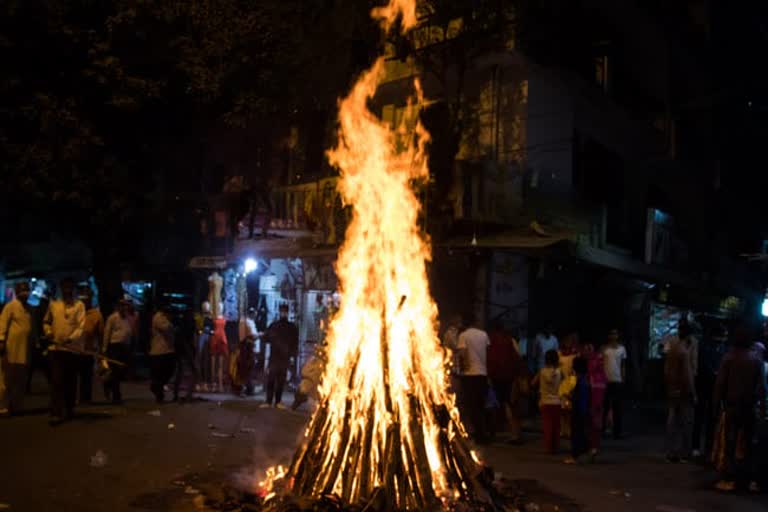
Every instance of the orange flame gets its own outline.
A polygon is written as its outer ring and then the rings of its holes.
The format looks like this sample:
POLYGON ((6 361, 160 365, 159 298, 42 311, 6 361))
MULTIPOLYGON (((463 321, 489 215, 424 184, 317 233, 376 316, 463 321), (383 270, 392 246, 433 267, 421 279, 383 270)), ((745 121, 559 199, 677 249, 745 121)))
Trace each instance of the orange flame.
MULTIPOLYGON (((467 485, 457 482, 455 464, 446 447, 456 436, 465 437, 452 394, 447 391, 446 359, 436 332, 437 309, 429 291, 426 268, 431 252, 417 225, 421 206, 413 189, 413 182, 429 177, 425 150, 430 137, 417 118, 423 99, 419 81, 414 82, 416 94, 407 107, 401 124, 394 129, 371 112, 368 105, 384 76, 384 61, 381 57, 360 78, 348 96, 339 102, 338 146, 328 152, 329 161, 340 171, 339 189, 345 202, 352 206, 352 218, 336 264, 342 295, 341 307, 329 326, 327 342, 328 359, 320 389, 320 408, 315 412, 306 432, 307 441, 294 460, 291 472, 301 465, 314 465, 317 476, 295 492, 313 495, 332 492, 346 498, 370 496, 372 489, 389 487, 387 465, 393 448, 406 473, 405 479, 392 482, 396 485, 444 500, 454 499, 467 485), (449 422, 439 422, 435 409, 441 407, 448 412, 449 422), (313 443, 312 436, 322 437, 322 446, 313 443)), ((415 0, 391 0, 387 6, 375 9, 371 15, 382 19, 383 30, 389 30, 399 18, 405 30, 416 23, 415 0)), ((402 501, 399 505, 418 507, 419 503, 402 501)), ((467 465, 474 464, 467 453, 467 465)), ((289 473, 300 481, 301 475, 289 473)))

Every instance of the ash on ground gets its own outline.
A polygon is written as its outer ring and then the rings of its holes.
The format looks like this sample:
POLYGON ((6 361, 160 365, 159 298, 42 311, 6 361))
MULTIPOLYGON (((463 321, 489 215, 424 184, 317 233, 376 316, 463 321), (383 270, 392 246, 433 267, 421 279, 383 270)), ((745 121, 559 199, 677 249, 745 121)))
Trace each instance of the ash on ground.
MULTIPOLYGON (((261 497, 240 488, 234 479, 224 474, 211 472, 206 474, 191 474, 175 477, 170 489, 137 497, 131 505, 146 510, 169 510, 177 512, 213 512, 217 511, 238 512, 389 512, 374 498, 368 503, 360 505, 343 504, 338 497, 331 495, 312 498, 282 497, 264 502, 261 497)), ((493 482, 494 504, 469 503, 457 502, 445 510, 452 512, 582 512, 584 508, 572 500, 545 487, 535 480, 521 479, 512 480, 501 478, 493 482)))

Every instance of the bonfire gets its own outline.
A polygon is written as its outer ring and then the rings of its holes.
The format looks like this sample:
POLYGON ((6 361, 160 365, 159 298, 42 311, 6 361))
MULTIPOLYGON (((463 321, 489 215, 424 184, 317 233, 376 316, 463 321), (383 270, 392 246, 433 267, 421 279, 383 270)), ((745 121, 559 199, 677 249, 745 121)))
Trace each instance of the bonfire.
MULTIPOLYGON (((329 328, 327 343, 328 360, 319 391, 320 399, 290 466, 271 468, 260 486, 267 503, 287 497, 321 500, 329 495, 350 506, 366 505, 388 510, 441 510, 459 503, 491 503, 484 469, 471 449, 447 381, 448 362, 436 333, 437 309, 429 290, 426 269, 431 249, 417 226, 421 206, 413 186, 428 178, 426 147, 430 137, 419 121, 419 111, 424 102, 419 81, 414 81, 414 94, 398 127, 381 120, 367 107, 384 75, 384 58, 379 58, 359 79, 347 97, 339 102, 338 144, 327 156, 340 173, 339 188, 345 202, 352 207, 352 217, 336 264, 343 300, 329 328)), ((393 0, 371 12, 380 21, 383 31, 411 29, 417 22, 415 0, 393 0)))

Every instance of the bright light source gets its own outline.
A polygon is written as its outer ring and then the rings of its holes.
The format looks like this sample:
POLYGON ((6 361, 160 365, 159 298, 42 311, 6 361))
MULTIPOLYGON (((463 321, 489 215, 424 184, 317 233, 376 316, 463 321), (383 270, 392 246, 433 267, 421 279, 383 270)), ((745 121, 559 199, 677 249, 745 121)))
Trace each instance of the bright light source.
POLYGON ((766 298, 762 303, 762 314, 764 317, 768 317, 768 298, 766 298))
POLYGON ((244 270, 246 274, 248 274, 254 271, 258 268, 258 262, 253 258, 247 258, 244 263, 244 270))

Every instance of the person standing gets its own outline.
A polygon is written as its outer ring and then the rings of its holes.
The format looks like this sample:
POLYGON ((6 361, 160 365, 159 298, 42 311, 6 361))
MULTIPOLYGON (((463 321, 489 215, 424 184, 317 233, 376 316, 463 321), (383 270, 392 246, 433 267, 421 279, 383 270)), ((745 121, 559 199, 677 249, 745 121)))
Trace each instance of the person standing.
POLYGON ((689 338, 692 334, 690 328, 686 325, 680 325, 678 339, 670 345, 665 358, 664 373, 668 403, 668 413, 666 439, 666 460, 671 463, 685 462, 690 454, 690 442, 692 438, 693 409, 696 398, 695 391, 694 377, 690 354, 691 346, 689 338))
MULTIPOLYGON (((731 341, 732 348, 724 357, 718 372, 713 398, 715 405, 722 410, 724 434, 719 446, 718 453, 712 454, 716 464, 721 471, 723 477, 716 485, 716 489, 726 492, 731 492, 735 490, 737 483, 745 484, 752 479, 752 442, 756 425, 756 407, 764 402, 765 396, 764 372, 762 362, 757 354, 751 349, 752 341, 749 331, 742 325, 733 330, 731 341)), ((757 486, 753 480, 750 485, 757 486)))
POLYGON ((542 332, 536 335, 532 349, 531 356, 535 365, 534 370, 537 371, 545 367, 546 365, 545 357, 547 352, 551 350, 558 351, 559 347, 559 342, 553 331, 553 327, 549 324, 542 332))
POLYGON ((620 343, 620 337, 618 329, 613 329, 609 332, 607 345, 603 350, 604 369, 607 381, 603 417, 603 428, 607 428, 607 417, 610 412, 612 418, 612 432, 614 439, 621 439, 623 435, 623 398, 627 353, 624 345, 620 343))
POLYGON ((130 314, 130 304, 125 298, 118 302, 116 311, 109 316, 105 324, 102 350, 109 358, 122 363, 121 365, 110 363, 110 375, 104 384, 105 396, 115 404, 122 404, 121 383, 125 374, 125 369, 131 354, 131 342, 136 333, 133 318, 130 314))
POLYGON ((50 290, 46 290, 40 298, 39 306, 32 308, 32 329, 30 335, 30 345, 29 362, 27 376, 26 390, 29 394, 32 389, 32 381, 36 370, 40 370, 43 374, 49 389, 51 383, 50 366, 45 353, 47 345, 45 341, 46 337, 44 331, 44 318, 48 310, 50 290))
POLYGON ((77 385, 76 374, 79 355, 73 353, 67 350, 68 346, 79 347, 85 326, 85 305, 75 297, 75 285, 73 280, 67 278, 60 282, 61 299, 52 301, 49 305, 48 311, 44 320, 44 331, 49 340, 50 344, 48 349, 51 369, 51 391, 50 424, 54 426, 73 417, 77 385))
POLYGON ((559 369, 559 358, 556 350, 549 350, 545 355, 545 366, 540 369, 533 381, 534 385, 538 384, 539 394, 539 403, 542 421, 543 440, 545 451, 550 454, 556 454, 559 449, 561 412, 560 385, 562 381, 562 375, 559 369))
POLYGON ((289 309, 288 305, 283 303, 279 307, 279 318, 268 327, 265 334, 265 342, 270 346, 270 354, 267 371, 266 396, 266 403, 261 405, 267 407, 274 405, 278 408, 285 408, 282 403, 282 397, 287 371, 291 364, 291 359, 295 357, 298 350, 299 335, 297 326, 288 320, 289 309))
POLYGON ((176 366, 175 341, 175 327, 168 315, 167 306, 163 305, 156 312, 153 317, 151 326, 150 357, 151 390, 155 397, 157 403, 162 403, 166 400, 164 390, 171 377, 176 366))
POLYGON ((573 367, 573 363, 580 350, 578 334, 575 330, 563 337, 563 340, 558 351, 559 361, 559 366, 563 379, 563 384, 561 387, 561 437, 565 439, 570 439, 572 422, 571 420, 572 400, 573 391, 576 384, 576 379, 573 367))
POLYGON ((443 334, 442 340, 444 349, 451 364, 450 373, 450 381, 451 387, 454 393, 458 393, 460 385, 461 365, 457 348, 459 336, 462 330, 462 320, 461 315, 453 315, 448 321, 448 325, 443 334))
POLYGON ((0 392, 0 415, 15 415, 23 411, 23 403, 27 380, 27 372, 29 360, 29 340, 32 327, 31 316, 27 306, 27 301, 30 294, 30 288, 28 282, 18 282, 15 287, 15 298, 5 305, 0 316, 0 362, 1 366, 0 377, 4 379, 5 397, 0 392))
POLYGON ((236 395, 240 395, 243 391, 243 387, 247 396, 253 396, 255 391, 254 382, 257 355, 260 351, 260 334, 257 329, 255 320, 256 312, 255 308, 249 308, 247 317, 241 320, 240 325, 240 331, 241 337, 237 352, 237 365, 233 387, 236 395))
POLYGON ((192 380, 187 389, 186 400, 191 399, 194 391, 199 379, 197 363, 196 344, 196 322, 192 310, 188 310, 183 313, 180 328, 178 334, 175 339, 176 359, 176 375, 174 385, 174 401, 178 401, 181 382, 184 376, 185 365, 190 369, 192 380))
POLYGON ((517 349, 514 338, 505 331, 498 322, 493 327, 489 336, 490 342, 487 352, 488 368, 488 376, 501 409, 501 416, 505 428, 508 427, 511 435, 510 443, 519 443, 521 434, 521 423, 519 411, 519 406, 523 399, 519 384, 521 377, 527 374, 525 365, 517 349))
MULTIPOLYGON (((94 354, 99 353, 104 331, 104 319, 99 309, 94 306, 94 297, 93 290, 89 287, 84 287, 81 293, 81 299, 86 307, 85 322, 82 339, 82 349, 87 352, 94 354)), ((90 403, 92 400, 92 393, 94 366, 94 356, 84 354, 79 356, 78 369, 80 403, 90 403)))
POLYGON ((692 445, 692 457, 701 459, 705 453, 709 453, 713 445, 715 425, 715 410, 713 400, 714 386, 720 365, 727 349, 727 330, 721 325, 714 328, 712 334, 699 345, 699 355, 698 374, 696 378, 696 394, 697 398, 694 419, 692 445), (702 447, 702 436, 704 443, 702 447))
POLYGON ((604 403, 607 384, 607 380, 603 355, 600 351, 595 351, 593 344, 585 344, 582 349, 582 353, 587 362, 588 370, 588 376, 590 388, 590 417, 591 415, 590 436, 591 455, 593 458, 598 455, 601 444, 601 439, 604 428, 604 403))
POLYGON ((487 443, 488 435, 485 419, 485 406, 488 390, 487 352, 490 342, 488 334, 477 326, 478 322, 472 322, 470 316, 465 323, 470 326, 459 335, 457 347, 462 370, 460 381, 462 401, 468 416, 470 424, 473 428, 473 436, 477 443, 487 443))
POLYGON ((565 462, 568 464, 575 464, 581 456, 585 455, 590 449, 591 412, 589 403, 590 401, 590 391, 587 360, 580 355, 573 360, 573 369, 576 380, 576 384, 573 390, 571 399, 572 405, 570 417, 571 425, 571 455, 565 462))

